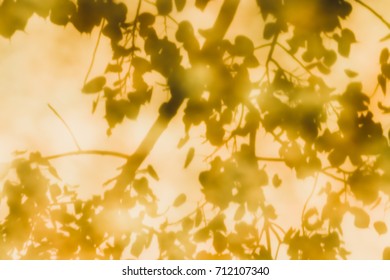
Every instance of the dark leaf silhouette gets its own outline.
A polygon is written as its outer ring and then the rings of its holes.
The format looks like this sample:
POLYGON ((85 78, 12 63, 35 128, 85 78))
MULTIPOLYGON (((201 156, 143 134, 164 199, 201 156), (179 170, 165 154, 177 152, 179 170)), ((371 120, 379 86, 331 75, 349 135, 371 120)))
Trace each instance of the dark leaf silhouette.
POLYGON ((213 246, 217 253, 222 253, 226 248, 227 244, 227 240, 225 236, 220 232, 216 232, 214 233, 213 242, 213 246))
POLYGON ((100 76, 91 80, 84 85, 82 89, 82 92, 88 94, 93 94, 103 90, 103 88, 106 83, 106 79, 104 76, 100 76))
POLYGON ((187 199, 187 196, 184 194, 179 194, 181 195, 177 196, 173 203, 174 208, 175 207, 178 207, 185 203, 187 199))
POLYGON ((203 217, 201 210, 198 208, 196 212, 195 221, 195 226, 198 227, 202 221, 203 217))
POLYGON ((388 62, 389 56, 389 50, 386 48, 382 49, 382 50, 380 54, 380 61, 379 59, 380 64, 386 64, 388 62))
POLYGON ((383 260, 390 260, 390 247, 386 247, 383 252, 383 260))
POLYGON ((148 165, 147 170, 147 171, 151 177, 158 181, 159 179, 159 177, 157 173, 153 167, 152 165, 148 165))
POLYGON ((272 182, 273 186, 276 188, 280 187, 282 183, 282 181, 278 175, 276 173, 273 177, 272 182))
POLYGON ((353 78, 357 76, 358 74, 358 73, 349 69, 345 69, 345 73, 349 78, 353 78))
POLYGON ((387 233, 387 225, 382 221, 378 221, 374 223, 374 227, 376 231, 379 235, 382 235, 387 233))
POLYGON ((363 209, 355 207, 351 207, 350 211, 354 216, 355 218, 354 223, 356 227, 361 228, 366 228, 368 227, 370 222, 370 218, 369 216, 363 209))
POLYGON ((179 12, 183 10, 186 4, 186 0, 175 0, 175 5, 178 12, 179 10, 179 12))
POLYGON ((378 84, 379 84, 384 95, 386 95, 387 83, 387 82, 386 78, 382 75, 378 75, 377 78, 378 84))
POLYGON ((189 166, 193 159, 195 154, 195 150, 192 146, 188 151, 186 157, 184 165, 184 168, 187 168, 189 166))
POLYGON ((157 10, 160 15, 167 15, 172 12, 173 6, 173 0, 156 0, 156 6, 157 10))
POLYGON ((195 6, 200 9, 203 10, 205 9, 210 0, 196 0, 195 2, 195 6))

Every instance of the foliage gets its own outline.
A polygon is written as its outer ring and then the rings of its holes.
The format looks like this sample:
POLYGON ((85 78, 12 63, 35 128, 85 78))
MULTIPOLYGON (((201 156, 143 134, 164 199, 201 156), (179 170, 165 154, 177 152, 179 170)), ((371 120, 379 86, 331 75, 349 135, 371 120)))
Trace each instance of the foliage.
MULTIPOLYGON (((49 259, 118 259, 128 255, 136 259, 156 241, 159 249, 159 259, 268 259, 277 258, 280 245, 286 246, 291 259, 346 259, 349 253, 343 244, 343 220, 345 215, 353 215, 356 228, 373 228, 379 235, 387 232, 386 221, 372 221, 368 209, 390 199, 390 153, 389 140, 379 119, 380 113, 364 90, 361 82, 354 80, 344 89, 333 88, 325 79, 340 56, 347 58, 357 39, 353 30, 342 27, 354 9, 365 8, 389 26, 382 17, 361 1, 332 0, 256 0, 263 21, 258 31, 268 43, 256 47, 254 39, 238 33, 233 39, 224 38, 240 4, 240 0, 223 0, 212 28, 196 31, 189 19, 177 22, 174 18, 192 4, 203 12, 209 8, 209 1, 163 0, 150 1, 138 0, 137 8, 109 0, 4 0, 0 8, 0 35, 10 39, 17 30, 23 30, 32 14, 47 18, 56 25, 72 25, 81 33, 90 33, 96 28, 111 41, 112 56, 105 73, 86 82, 81 92, 95 97, 94 108, 104 101, 109 136, 125 119, 136 120, 142 107, 151 100, 155 86, 145 79, 145 73, 154 73, 164 80, 170 97, 158 107, 158 117, 138 149, 131 156, 104 151, 79 150, 72 154, 103 154, 121 157, 125 162, 119 175, 107 184, 113 185, 102 194, 83 200, 78 197, 77 190, 61 181, 51 161, 55 156, 44 157, 40 153, 22 154, 15 159, 2 191, 2 201, 6 201, 8 213, 0 225, 0 258, 49 259), (159 205, 150 180, 158 180, 159 176, 151 164, 142 169, 152 148, 173 118, 178 118, 181 108, 185 132, 178 146, 185 146, 193 127, 202 127, 208 144, 216 148, 208 158, 210 167, 199 174, 200 189, 204 197, 196 209, 176 222, 161 219, 159 205), (266 188, 283 188, 283 174, 272 175, 262 161, 288 166, 299 179, 327 176, 330 181, 319 191, 325 203, 309 209, 306 204, 302 212, 301 228, 284 229, 277 224, 278 211, 267 198, 266 188), (273 158, 262 157, 258 152, 264 133, 272 137, 279 153, 273 158), (289 70, 289 65, 275 55, 276 50, 285 53, 303 74, 289 70), (175 32, 166 31, 167 20, 175 25, 175 32), (264 74, 260 81, 252 78, 255 72, 264 74), (130 19, 127 12, 134 8, 134 18, 130 19), (234 218, 227 214, 236 208, 234 218), (265 57, 259 50, 269 49, 265 57), (230 153, 220 152, 225 147, 230 153)), ((380 72, 376 78, 384 96, 390 74, 389 51, 385 48, 379 55, 380 72)), ((188 169, 197 151, 190 146, 183 166, 188 169)), ((188 201, 186 194, 179 194, 171 206, 178 208, 188 201)), ((378 108, 387 114, 389 110, 381 101, 378 108)), ((358 74, 349 70, 345 73, 352 79, 358 74)), ((383 251, 383 258, 389 258, 389 246, 383 251)))

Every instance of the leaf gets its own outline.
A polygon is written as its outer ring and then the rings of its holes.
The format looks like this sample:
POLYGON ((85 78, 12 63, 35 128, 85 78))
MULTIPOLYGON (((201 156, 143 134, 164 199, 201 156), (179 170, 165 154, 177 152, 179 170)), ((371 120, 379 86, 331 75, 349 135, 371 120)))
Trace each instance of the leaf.
POLYGON ((74 208, 75 214, 80 214, 82 210, 82 204, 83 202, 81 200, 77 199, 74 204, 74 208))
POLYGON ((213 245, 213 246, 217 253, 221 253, 226 249, 227 245, 227 240, 226 236, 221 233, 222 232, 216 231, 218 232, 214 232, 213 245))
POLYGON ((118 73, 122 72, 122 66, 119 64, 108 64, 105 70, 105 73, 109 72, 114 73, 118 73))
POLYGON ((173 3, 172 0, 156 0, 156 4, 155 4, 159 15, 167 16, 168 14, 172 12, 173 7, 173 3))
POLYGON ((178 207, 185 203, 187 199, 186 195, 183 193, 178 196, 176 198, 173 203, 174 208, 175 207, 178 207))
POLYGON ((122 122, 126 114, 129 107, 131 106, 129 101, 125 100, 117 100, 110 98, 108 100, 107 98, 105 109, 106 109, 106 113, 105 117, 110 127, 111 128, 115 127, 118 124, 122 122))
POLYGON ((345 73, 349 78, 353 78, 357 76, 358 74, 358 73, 349 69, 345 69, 344 71, 345 73))
POLYGON ((191 218, 187 217, 184 219, 183 219, 182 223, 181 223, 183 231, 187 232, 192 229, 194 225, 194 221, 191 218))
POLYGON ((131 254, 135 256, 135 257, 139 257, 140 253, 141 254, 145 247, 145 237, 142 235, 138 235, 135 241, 132 246, 131 250, 131 254))
POLYGON ((106 79, 104 76, 100 76, 91 80, 84 85, 82 89, 82 92, 86 94, 92 94, 101 91, 106 83, 106 79))
POLYGON ((194 157, 195 151, 196 150, 192 147, 188 150, 184 166, 184 168, 187 168, 192 161, 194 157))
POLYGON ((179 10, 179 12, 183 10, 185 6, 186 2, 186 0, 175 0, 175 5, 178 12, 179 10))
POLYGON ((251 54, 253 55, 245 56, 244 61, 244 66, 246 66, 248 68, 255 68, 259 66, 260 64, 258 60, 255 55, 251 54))
POLYGON ((196 0, 195 2, 195 6, 199 9, 203 11, 209 2, 211 0, 196 0))
POLYGON ((182 138, 180 139, 178 143, 177 148, 180 149, 187 143, 189 139, 189 135, 187 134, 182 138))
MULTIPOLYGON (((127 8, 126 4, 122 3, 113 3, 109 1, 105 1, 109 3, 111 3, 106 7, 107 9, 105 15, 108 22, 111 23, 118 25, 126 21, 127 8)), ((77 1, 80 2, 82 1, 77 1)))
POLYGON ((328 159, 331 165, 334 167, 341 166, 339 165, 343 164, 346 159, 347 155, 346 155, 345 151, 337 149, 335 149, 328 155, 328 159))
POLYGON ((384 77, 388 79, 390 79, 390 64, 386 63, 387 64, 382 64, 381 67, 381 71, 384 77))
POLYGON ((224 221, 225 217, 225 214, 219 214, 211 220, 208 225, 211 230, 215 232, 216 231, 226 231, 226 226, 224 221))
POLYGON ((148 26, 154 24, 155 20, 155 16, 154 15, 150 13, 144 12, 139 15, 138 20, 139 21, 141 25, 148 26))
POLYGON ((318 218, 314 219, 312 218, 318 216, 318 212, 317 208, 313 208, 315 207, 308 209, 304 215, 303 220, 303 226, 309 230, 310 231, 314 231, 320 228, 322 223, 321 222, 318 218))
POLYGON ((132 60, 132 64, 135 69, 141 73, 144 73, 152 70, 152 67, 149 61, 145 59, 138 56, 135 56, 132 60))
POLYGON ((237 209, 234 217, 234 220, 237 221, 242 219, 245 213, 245 207, 244 205, 240 205, 237 209))
POLYGON ((203 219, 202 211, 201 211, 199 207, 196 212, 195 221, 195 226, 198 227, 202 221, 203 219))
POLYGON ((335 63, 337 59, 337 55, 335 51, 331 50, 327 51, 326 51, 324 55, 324 64, 329 67, 331 66, 335 63))
POLYGON ((99 102, 100 97, 99 94, 97 99, 93 101, 92 108, 92 114, 94 114, 97 108, 97 106, 99 102))
POLYGON ((343 29, 340 38, 338 38, 338 50, 339 54, 345 57, 347 57, 349 56, 351 44, 356 42, 355 36, 353 32, 349 29, 343 29))
POLYGON ((56 178, 60 180, 61 180, 61 179, 57 171, 54 167, 50 165, 49 167, 48 165, 48 170, 51 175, 56 178))
POLYGON ((105 25, 102 31, 103 34, 108 37, 113 41, 115 42, 120 41, 123 37, 123 35, 120 28, 118 24, 113 24, 109 23, 105 25))
POLYGON ((209 240, 210 234, 210 230, 206 227, 197 231, 194 235, 194 241, 197 242, 205 242, 208 238, 209 240))
POLYGON ((263 35, 264 39, 268 40, 272 38, 278 31, 278 27, 276 23, 272 22, 268 23, 267 23, 264 28, 263 35))
POLYGON ((381 74, 379 75, 378 75, 377 79, 378 83, 381 88, 382 91, 384 95, 386 95, 387 83, 387 81, 385 77, 381 74))
POLYGON ((254 49, 254 45, 252 41, 252 40, 245 36, 241 35, 240 35, 235 38, 235 41, 234 48, 236 56, 248 56, 253 54, 254 49))
POLYGON ((383 252, 383 260, 390 260, 390 247, 386 247, 383 252))
POLYGON ((356 207, 352 207, 350 210, 350 211, 354 216, 355 217, 354 224, 357 228, 367 228, 369 225, 370 221, 370 217, 363 209, 356 207))
POLYGON ((389 52, 388 48, 383 48, 380 55, 380 61, 379 59, 380 64, 386 64, 389 58, 389 52))
POLYGON ((382 235, 387 233, 387 225, 382 221, 378 221, 374 223, 374 228, 379 235, 382 235))
POLYGON ((330 74, 330 69, 328 67, 321 63, 319 63, 316 65, 318 70, 323 74, 328 75, 326 74, 330 74))
POLYGON ((142 177, 142 178, 134 180, 133 185, 134 188, 137 193, 141 195, 145 195, 149 193, 150 191, 148 182, 146 178, 144 177, 142 177))
POLYGON ((276 174, 273 176, 272 183, 275 188, 281 187, 280 186, 282 182, 282 181, 278 175, 279 174, 276 174))
MULTIPOLYGON (((270 260, 274 259, 272 257, 271 251, 270 253, 269 250, 265 248, 266 247, 262 245, 260 246, 260 250, 259 254, 256 254, 256 260, 270 260)), ((261 275, 261 268, 259 268, 260 273, 261 275)))
POLYGON ((152 165, 148 165, 147 167, 147 171, 151 177, 157 181, 159 181, 159 177, 157 173, 153 167, 152 165))
POLYGON ((264 209, 263 213, 264 217, 266 217, 268 219, 274 220, 278 217, 277 216, 275 209, 272 205, 267 205, 264 209))

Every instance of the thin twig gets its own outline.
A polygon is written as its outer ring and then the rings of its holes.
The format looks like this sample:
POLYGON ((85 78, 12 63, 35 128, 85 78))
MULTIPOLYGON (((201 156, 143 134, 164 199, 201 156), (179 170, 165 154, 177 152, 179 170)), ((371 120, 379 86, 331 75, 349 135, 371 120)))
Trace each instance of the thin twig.
POLYGON ((265 233, 267 246, 267 250, 268 250, 271 255, 272 253, 271 241, 270 230, 270 225, 268 219, 265 219, 264 224, 265 233))
POLYGON ((264 157, 256 157, 257 160, 260 161, 278 162, 285 162, 285 160, 281 158, 264 157))
POLYGON ((273 222, 270 222, 271 226, 273 226, 280 230, 285 236, 286 232, 282 227, 277 224, 273 222))
POLYGON ((269 62, 270 63, 276 46, 278 42, 277 42, 279 35, 279 31, 278 33, 274 35, 274 37, 270 46, 270 49, 267 57, 266 64, 266 70, 268 82, 270 82, 269 66, 269 62))
POLYGON ((302 230, 304 233, 304 226, 303 228, 304 220, 304 215, 309 202, 313 196, 315 192, 317 185, 318 181, 319 173, 317 173, 315 178, 314 185, 310 194, 305 202, 302 212, 301 216, 302 230))
POLYGON ((387 28, 389 28, 390 30, 390 23, 383 18, 383 16, 382 16, 371 7, 369 6, 365 3, 359 0, 355 0, 356 2, 368 10, 387 26, 387 28))
POLYGON ((179 22, 170 15, 168 15, 167 18, 171 20, 171 21, 177 25, 179 25, 179 22))
POLYGON ((76 138, 71 129, 66 122, 54 108, 49 104, 47 104, 48 106, 51 110, 60 120, 64 125, 68 131, 72 138, 74 143, 80 152, 82 150, 76 138))
POLYGON ((278 241, 278 243, 277 250, 276 250, 274 259, 278 259, 277 258, 279 252, 280 246, 282 243, 282 241, 278 233, 275 229, 275 227, 274 229, 271 222, 270 227, 270 228, 274 234, 278 241))
MULTIPOLYGON (((138 3, 136 11, 132 25, 131 35, 128 41, 127 39, 125 45, 127 45, 131 39, 131 48, 132 50, 129 63, 128 69, 125 75, 123 80, 124 82, 124 91, 126 94, 127 90, 127 79, 130 79, 131 74, 131 70, 133 66, 133 61, 135 54, 136 47, 135 46, 136 40, 137 22, 138 24, 139 15, 141 10, 142 2, 144 0, 139 0, 138 3)), ((124 59, 123 57, 120 63, 122 64, 124 59)))
POLYGON ((323 170, 320 171, 320 172, 327 176, 332 178, 337 181, 342 182, 343 182, 344 184, 345 180, 338 177, 334 175, 323 170))
POLYGON ((267 57, 266 63, 266 67, 268 67, 268 65, 272 58, 275 48, 275 46, 279 43, 277 42, 279 35, 279 31, 274 37, 272 42, 270 46, 270 50, 267 57))
POLYGON ((97 40, 92 56, 92 58, 87 72, 84 80, 84 84, 86 84, 93 67, 97 52, 101 37, 103 28, 104 26, 105 21, 104 18, 101 22, 101 25, 97 40))
POLYGON ((272 45, 272 43, 265 43, 267 44, 263 44, 255 47, 254 50, 258 50, 272 45))
POLYGON ((314 77, 316 75, 312 74, 312 73, 304 64, 291 53, 290 52, 288 49, 281 44, 277 42, 276 45, 286 52, 294 61, 298 63, 301 68, 302 66, 302 70, 303 69, 309 74, 314 77))
POLYGON ((132 47, 135 47, 135 39, 137 27, 137 24, 141 8, 142 2, 144 0, 139 0, 136 11, 135 17, 133 21, 133 26, 131 39, 132 41, 132 47))
POLYGON ((112 151, 98 150, 78 150, 80 151, 75 151, 58 154, 57 154, 44 157, 42 158, 46 160, 51 160, 60 158, 64 157, 80 155, 92 155, 107 156, 111 156, 125 159, 129 159, 130 156, 126 154, 121 153, 112 151))

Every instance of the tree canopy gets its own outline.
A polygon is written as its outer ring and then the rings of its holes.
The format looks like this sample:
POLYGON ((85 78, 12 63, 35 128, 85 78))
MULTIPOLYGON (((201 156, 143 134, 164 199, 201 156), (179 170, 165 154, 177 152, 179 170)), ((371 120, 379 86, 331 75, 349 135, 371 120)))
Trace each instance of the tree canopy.
MULTIPOLYGON (((87 78, 80 91, 91 98, 94 112, 99 105, 104 108, 108 136, 115 133, 115 128, 129 121, 136 122, 141 110, 154 99, 157 89, 167 92, 166 98, 155 109, 157 118, 135 151, 84 150, 79 147, 75 151, 48 156, 36 151, 16 154, 1 190, 1 203, 6 202, 4 215, 0 216, 0 259, 105 259, 138 258, 155 243, 161 259, 276 259, 284 247, 290 259, 347 259, 350 252, 344 242, 344 216, 353 216, 356 229, 372 229, 379 235, 387 234, 390 188, 390 157, 389 134, 382 120, 390 111, 386 97, 390 68, 389 51, 385 46, 371 65, 379 70, 373 78, 377 85, 373 93, 366 92, 357 72, 346 68, 344 77, 350 81, 344 89, 329 79, 340 60, 347 60, 359 38, 348 20, 358 8, 369 11, 375 23, 390 29, 390 23, 378 12, 361 0, 253 0, 258 10, 258 25, 247 27, 258 36, 252 38, 243 30, 231 30, 242 0, 139 0, 133 2, 106 0, 2 0, 0 8, 0 36, 11 39, 15 32, 24 30, 33 15, 49 19, 52 24, 74 28, 80 33, 99 32, 98 45, 103 35, 110 41, 112 57, 102 75, 87 78), (198 147, 189 147, 188 140, 200 134, 213 152, 205 157, 209 167, 195 176, 203 198, 191 212, 182 214, 179 220, 170 220, 162 209, 153 184, 159 180, 158 165, 149 161, 148 157, 163 133, 169 133, 169 125, 173 119, 179 119, 185 127, 177 147, 187 153, 183 167, 190 169, 198 147), (62 181, 53 159, 87 154, 106 155, 122 159, 123 163, 115 177, 109 178, 100 194, 83 200, 76 190, 62 181), (298 180, 314 177, 314 184, 301 213, 300 225, 280 226, 277 207, 269 197, 269 192, 275 189, 285 190, 289 184, 282 172, 275 172, 275 165, 287 167, 298 180), (213 25, 206 29, 199 29, 185 11, 195 7, 206 17, 213 17, 213 25), (372 219, 370 210, 383 207, 383 219, 372 219), (314 195, 322 198, 321 203, 310 206, 314 195), (272 156, 260 154, 269 148, 272 156), (320 185, 319 178, 326 178, 326 184, 320 185), (216 12, 210 10, 212 5, 219 8, 216 12)), ((181 192, 170 205, 177 211, 191 199, 181 192)), ((382 252, 383 259, 390 259, 390 244, 382 252)), ((390 38, 384 34, 383 43, 390 38)))

